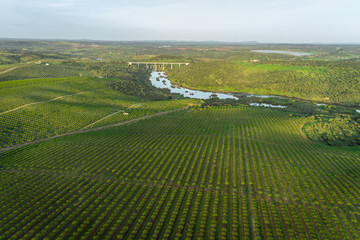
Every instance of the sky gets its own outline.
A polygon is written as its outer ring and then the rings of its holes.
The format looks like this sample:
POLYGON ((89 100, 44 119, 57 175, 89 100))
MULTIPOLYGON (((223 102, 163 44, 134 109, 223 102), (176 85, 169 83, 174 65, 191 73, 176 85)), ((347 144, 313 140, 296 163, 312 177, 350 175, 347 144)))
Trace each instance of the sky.
POLYGON ((0 38, 74 39, 111 40, 123 41, 138 40, 212 41, 240 42, 245 41, 257 41, 265 43, 360 43, 360 0, 210 0, 116 0, 0 0, 1 13, 0 18, 0 38))

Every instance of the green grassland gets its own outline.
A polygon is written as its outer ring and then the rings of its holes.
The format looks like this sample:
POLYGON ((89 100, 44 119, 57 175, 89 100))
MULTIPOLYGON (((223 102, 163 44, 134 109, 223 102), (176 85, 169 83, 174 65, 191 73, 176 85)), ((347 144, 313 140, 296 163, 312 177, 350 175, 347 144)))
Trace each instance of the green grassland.
POLYGON ((150 118, 128 125, 55 139, 10 151, 0 153, 1 164, 0 213, 0 239, 228 239, 360 239, 360 222, 359 148, 330 147, 309 141, 300 130, 306 118, 292 117, 283 111, 241 106, 186 110, 150 118))

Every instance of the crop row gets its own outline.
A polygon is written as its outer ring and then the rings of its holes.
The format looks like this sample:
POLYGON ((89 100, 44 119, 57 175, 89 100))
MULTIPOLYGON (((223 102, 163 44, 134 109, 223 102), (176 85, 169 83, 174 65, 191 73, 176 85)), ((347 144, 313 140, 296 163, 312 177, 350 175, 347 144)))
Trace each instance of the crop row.
POLYGON ((70 66, 54 64, 46 65, 45 63, 40 65, 34 65, 36 64, 22 66, 18 68, 8 72, 0 75, 0 81, 17 80, 21 79, 42 78, 77 77, 93 76, 93 73, 87 70, 82 67, 76 66, 70 66))
MULTIPOLYGON (((5 147, 32 141, 43 138, 75 131, 85 128, 104 126, 121 122, 159 112, 184 107, 193 102, 195 100, 164 101, 150 102, 137 98, 125 95, 113 90, 106 88, 103 83, 102 87, 93 79, 88 79, 88 82, 81 78, 77 79, 73 79, 75 83, 69 83, 69 79, 59 80, 51 84, 51 80, 40 88, 38 83, 29 84, 21 87, 17 86, 1 89, 0 91, 4 92, 5 103, 13 107, 10 109, 4 107, 4 112, 0 113, 0 124, 1 128, 0 137, 0 147, 5 147), (99 87, 92 90, 91 87, 99 87), (33 88, 38 88, 34 92, 33 88), (125 111, 128 115, 124 115, 125 111)), ((105 80, 97 80, 101 82, 105 80)), ((13 81, 15 85, 17 81, 13 81)))
POLYGON ((214 108, 198 111, 185 110, 143 120, 133 124, 95 132, 91 132, 49 141, 22 149, 5 152, 0 155, 3 176, 1 185, 0 230, 3 239, 31 238, 70 239, 234 239, 240 238, 289 239, 301 238, 312 239, 356 239, 360 237, 359 184, 356 180, 359 175, 358 167, 359 151, 346 148, 333 148, 309 142, 302 134, 300 128, 306 119, 291 117, 280 111, 239 106, 214 108))

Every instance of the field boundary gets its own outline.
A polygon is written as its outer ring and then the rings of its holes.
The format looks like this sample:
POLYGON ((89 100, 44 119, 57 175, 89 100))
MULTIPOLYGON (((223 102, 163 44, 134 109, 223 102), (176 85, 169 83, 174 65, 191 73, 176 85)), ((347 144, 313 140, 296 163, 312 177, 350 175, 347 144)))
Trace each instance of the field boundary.
MULTIPOLYGON (((75 94, 65 95, 61 96, 47 100, 43 101, 34 102, 23 105, 20 106, 13 109, 8 110, 4 112, 1 112, 0 115, 1 115, 15 111, 26 107, 29 106, 41 103, 53 101, 64 98, 64 97, 80 95, 86 93, 86 92, 80 92, 75 94)), ((86 91, 88 92, 90 91, 86 91)))
POLYGON ((94 125, 99 122, 101 122, 101 121, 106 119, 110 117, 119 113, 120 112, 122 111, 120 110, 115 111, 117 112, 108 115, 92 123, 91 123, 88 125, 82 128, 82 130, 84 130, 94 125))
MULTIPOLYGON (((82 128, 82 130, 84 130, 97 123, 108 118, 121 112, 124 112, 124 110, 117 110, 116 112, 106 116, 82 128)), ((126 109, 136 108, 141 106, 141 104, 134 104, 130 106, 126 109)))
POLYGON ((2 72, 0 72, 0 75, 11 71, 16 69, 20 67, 21 66, 16 66, 18 67, 14 67, 6 70, 2 72))
POLYGON ((2 152, 15 149, 34 144, 46 141, 53 139, 60 138, 65 136, 69 136, 88 132, 92 132, 109 128, 124 125, 133 123, 138 121, 156 116, 168 114, 169 113, 187 109, 189 107, 185 107, 183 108, 175 109, 157 113, 133 119, 123 122, 105 126, 100 127, 92 129, 83 130, 83 129, 73 132, 57 135, 50 137, 29 142, 5 148, 0 148, 0 152, 2 152))

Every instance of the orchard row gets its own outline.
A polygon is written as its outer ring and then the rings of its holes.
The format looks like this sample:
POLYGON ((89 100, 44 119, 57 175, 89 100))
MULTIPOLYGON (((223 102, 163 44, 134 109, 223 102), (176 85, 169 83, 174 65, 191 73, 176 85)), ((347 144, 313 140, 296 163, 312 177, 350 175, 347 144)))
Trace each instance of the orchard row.
POLYGON ((128 125, 56 139, 0 154, 2 180, 0 193, 0 232, 3 239, 158 239, 309 239, 356 239, 360 237, 360 210, 358 204, 360 200, 359 167, 360 154, 358 148, 348 148, 330 147, 308 141, 300 130, 306 118, 292 117, 282 111, 241 106, 209 108, 202 110, 184 110, 150 118, 128 125))

